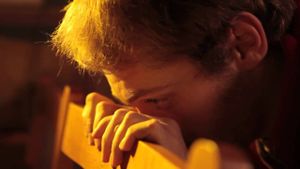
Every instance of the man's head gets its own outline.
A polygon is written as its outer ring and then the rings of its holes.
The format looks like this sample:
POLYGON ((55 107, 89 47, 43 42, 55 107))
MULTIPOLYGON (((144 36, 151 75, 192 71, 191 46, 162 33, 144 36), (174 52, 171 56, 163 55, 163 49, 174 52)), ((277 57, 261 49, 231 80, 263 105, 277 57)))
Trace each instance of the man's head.
POLYGON ((214 0, 198 1, 190 0, 186 1, 178 0, 168 0, 164 1, 154 0, 147 0, 143 1, 135 0, 75 0, 68 5, 65 17, 60 26, 54 34, 53 41, 58 50, 64 54, 77 61, 78 64, 85 69, 95 72, 101 71, 102 68, 117 69, 127 64, 138 62, 149 63, 149 60, 159 63, 174 61, 183 57, 189 57, 194 59, 209 71, 221 70, 230 54, 230 50, 227 44, 227 40, 229 35, 228 29, 232 26, 232 19, 242 12, 249 12, 257 17, 262 23, 266 33, 269 42, 278 41, 290 22, 293 11, 293 0, 224 0, 214 0))
MULTIPOLYGON (((112 94, 123 103, 139 107, 145 113, 176 118, 186 128, 191 127, 188 132, 193 132, 194 124, 199 124, 197 131, 203 136, 208 136, 215 127, 219 119, 228 120, 216 114, 225 111, 223 106, 224 98, 230 99, 227 94, 234 85, 236 79, 246 72, 256 72, 272 49, 272 44, 277 42, 286 30, 291 19, 294 7, 292 0, 210 0, 202 1, 186 0, 168 0, 164 1, 149 0, 76 0, 67 7, 66 17, 53 35, 53 41, 58 50, 77 62, 80 67, 91 72, 104 72, 112 89, 112 94)), ((227 116, 237 116, 236 120, 232 124, 229 120, 223 128, 229 130, 243 123, 236 114, 227 114, 227 116)), ((245 100, 242 95, 240 100, 245 100)))

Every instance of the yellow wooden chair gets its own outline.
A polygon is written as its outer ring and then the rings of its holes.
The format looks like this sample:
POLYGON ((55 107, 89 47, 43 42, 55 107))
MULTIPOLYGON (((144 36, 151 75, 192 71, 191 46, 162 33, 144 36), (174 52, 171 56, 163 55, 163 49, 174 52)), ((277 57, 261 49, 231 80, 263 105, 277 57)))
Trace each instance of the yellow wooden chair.
MULTIPOLYGON (((62 97, 61 97, 57 122, 53 156, 51 169, 64 169, 73 168, 73 162, 86 169, 111 169, 111 167, 107 164, 100 162, 100 153, 94 146, 89 146, 85 138, 83 128, 83 123, 81 115, 82 107, 70 102, 70 87, 65 87, 62 97)), ((181 159, 161 146, 141 141, 137 143, 135 150, 132 150, 125 163, 121 168, 134 169, 176 169, 180 168, 191 169, 219 169, 219 155, 217 145, 211 141, 205 140, 198 140, 192 145, 187 162, 181 159)))

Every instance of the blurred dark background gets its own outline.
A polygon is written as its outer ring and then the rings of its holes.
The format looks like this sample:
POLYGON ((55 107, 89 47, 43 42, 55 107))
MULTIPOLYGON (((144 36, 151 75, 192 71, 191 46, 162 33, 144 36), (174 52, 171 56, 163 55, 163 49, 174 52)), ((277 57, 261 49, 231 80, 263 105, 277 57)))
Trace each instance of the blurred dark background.
POLYGON ((53 146, 53 138, 57 109, 57 102, 62 90, 65 85, 71 85, 73 97, 79 104, 84 104, 84 96, 91 91, 98 91, 108 95, 109 89, 105 81, 101 76, 97 77, 92 77, 84 73, 80 73, 70 64, 55 54, 48 42, 51 33, 59 23, 65 13, 62 10, 67 3, 67 0, 0 0, 0 88, 0 169, 49 169, 50 165, 53 146))

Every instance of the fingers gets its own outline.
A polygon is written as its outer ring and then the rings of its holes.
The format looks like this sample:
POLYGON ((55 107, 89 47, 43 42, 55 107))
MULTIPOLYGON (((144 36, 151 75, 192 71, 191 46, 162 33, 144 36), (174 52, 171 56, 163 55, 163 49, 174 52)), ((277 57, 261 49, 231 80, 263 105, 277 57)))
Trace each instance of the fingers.
MULTIPOLYGON (((121 149, 120 150, 119 145, 121 141, 125 135, 127 130, 131 125, 139 122, 145 120, 149 119, 145 117, 138 113, 134 111, 130 111, 128 112, 127 112, 123 119, 121 123, 115 132, 111 147, 111 153, 110 160, 113 166, 115 166, 120 165, 123 159, 123 153, 121 149)), ((115 128, 116 130, 116 127, 115 128)))
POLYGON ((158 135, 157 136, 156 132, 151 132, 155 130, 159 131, 156 119, 151 119, 149 120, 138 123, 135 124, 129 127, 126 132, 125 136, 122 140, 119 145, 119 148, 124 151, 128 151, 131 150, 131 149, 134 144, 136 140, 141 139, 146 137, 148 141, 153 140, 159 140, 158 135), (156 128, 158 129, 153 129, 156 128))
POLYGON ((160 120, 162 119, 158 119, 150 118, 152 119, 144 120, 141 122, 136 123, 127 128, 125 136, 124 135, 119 145, 119 149, 123 151, 130 151, 136 141, 137 140, 141 140, 141 139, 153 142, 163 146, 164 147, 176 154, 180 157, 184 159, 186 158, 186 147, 183 138, 180 133, 180 130, 178 130, 177 124, 173 124, 173 122, 169 121, 172 123, 165 123, 167 122, 160 120))
POLYGON ((89 128, 88 132, 91 133, 91 138, 95 139, 95 143, 98 150, 101 150, 102 162, 108 162, 109 160, 113 167, 119 166, 123 159, 123 151, 130 151, 136 141, 141 139, 154 142, 159 144, 174 152, 179 154, 186 151, 183 139, 181 138, 179 127, 175 121, 158 118, 143 114, 136 108, 117 105, 107 100, 103 101, 101 98, 94 94, 88 98, 83 113, 83 117, 85 117, 89 128))
MULTIPOLYGON (((95 108, 97 103, 103 101, 113 104, 113 101, 104 96, 103 96, 98 93, 92 92, 94 93, 91 93, 86 96, 85 105, 84 109, 82 113, 82 117, 86 119, 93 119, 93 118, 95 114, 95 108)), ((92 129, 91 127, 90 130, 92 129)))
POLYGON ((102 135, 104 132, 112 117, 113 116, 106 116, 108 117, 104 117, 98 124, 93 131, 92 136, 94 139, 95 144, 97 149, 100 151, 101 151, 101 141, 102 135))
POLYGON ((102 102, 99 102, 96 106, 95 116, 93 124, 93 128, 94 130, 102 118, 105 118, 103 117, 111 115, 113 114, 115 110, 117 110, 120 106, 117 105, 110 102, 104 101, 100 101, 102 102))
POLYGON ((95 135, 102 135, 101 143, 102 157, 102 161, 104 162, 108 162, 109 160, 110 155, 111 151, 111 145, 114 137, 115 131, 115 127, 120 124, 123 118, 128 111, 127 109, 120 109, 116 111, 113 116, 106 128, 103 134, 99 131, 100 132, 95 133, 95 135))
POLYGON ((123 108, 122 109, 118 109, 112 116, 109 116, 100 121, 99 125, 93 133, 93 136, 102 140, 101 142, 102 158, 102 162, 106 162, 110 161, 113 167, 114 166, 115 167, 121 163, 123 159, 123 152, 120 150, 119 145, 121 141, 125 135, 128 128, 132 125, 139 122, 143 121, 148 120, 149 117, 144 116, 137 112, 129 109, 130 110, 123 108), (105 119, 109 119, 110 117, 110 120, 107 125, 107 123, 105 119))
POLYGON ((103 131, 107 125, 110 118, 106 118, 103 122, 102 119, 113 114, 115 110, 116 110, 121 106, 105 101, 100 101, 96 106, 95 117, 94 119, 92 133, 94 133, 97 135, 92 134, 92 137, 95 138, 94 141, 98 150, 100 151, 101 149, 101 138, 99 139, 98 140, 99 136, 102 136, 103 131), (99 132, 94 132, 97 131, 99 132), (96 134, 97 133, 99 134, 96 134))
MULTIPOLYGON (((89 141, 89 144, 92 145, 94 144, 91 134, 93 130, 95 114, 96 114, 96 106, 100 101, 100 103, 103 102, 102 106, 103 105, 107 106, 108 105, 114 105, 113 101, 112 101, 106 97, 94 92, 89 94, 88 94, 86 98, 86 102, 82 112, 82 116, 84 121, 84 130, 89 141)), ((110 107, 106 108, 109 109, 110 107)))

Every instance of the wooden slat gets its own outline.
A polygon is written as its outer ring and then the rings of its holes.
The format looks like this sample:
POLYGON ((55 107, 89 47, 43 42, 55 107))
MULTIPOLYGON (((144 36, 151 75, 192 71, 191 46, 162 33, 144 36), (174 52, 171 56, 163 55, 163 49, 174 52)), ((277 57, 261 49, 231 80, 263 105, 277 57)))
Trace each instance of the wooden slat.
MULTIPOLYGON (((96 150, 96 148, 88 145, 88 140, 85 138, 83 130, 83 123, 81 115, 82 108, 75 104, 71 103, 69 106, 67 120, 65 124, 64 136, 62 146, 62 150, 66 155, 77 163, 81 166, 86 169, 95 169, 99 168, 104 169, 109 169, 111 168, 108 164, 100 163, 100 152, 96 150)), ((171 153, 163 147, 153 144, 139 141, 136 149, 130 156, 127 165, 127 169, 135 169, 139 168, 148 169, 161 169, 163 168, 168 169, 183 168, 184 164, 182 160, 175 155, 171 153)))
POLYGON ((185 169, 219 169, 222 167, 220 166, 221 160, 220 153, 218 145, 213 141, 212 140, 204 139, 197 139, 192 145, 189 151, 187 161, 185 165, 185 169))
POLYGON ((72 165, 71 161, 66 158, 61 152, 61 148, 64 130, 66 115, 67 117, 67 112, 69 103, 71 90, 69 86, 66 86, 63 91, 63 93, 59 103, 59 106, 56 123, 55 134, 54 138, 55 138, 54 142, 53 157, 52 155, 51 169, 63 169, 71 167, 72 165))

